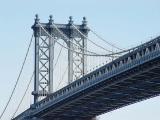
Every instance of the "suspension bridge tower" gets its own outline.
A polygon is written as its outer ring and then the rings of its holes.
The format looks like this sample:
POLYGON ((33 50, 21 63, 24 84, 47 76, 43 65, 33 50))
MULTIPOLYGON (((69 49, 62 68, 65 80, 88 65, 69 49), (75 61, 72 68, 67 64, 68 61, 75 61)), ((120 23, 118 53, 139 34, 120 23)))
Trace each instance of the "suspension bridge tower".
MULTIPOLYGON (((71 16, 70 18, 69 16, 69 20, 67 24, 55 24, 51 14, 48 23, 40 23, 40 19, 39 19, 38 15, 36 15, 35 22, 32 28, 34 32, 35 42, 35 71, 34 86, 34 90, 32 93, 34 96, 34 103, 38 102, 40 99, 45 97, 52 93, 53 93, 53 67, 54 53, 55 55, 54 48, 55 44, 57 44, 59 39, 61 39, 65 41, 67 47, 66 48, 68 51, 68 84, 72 83, 73 80, 82 77, 87 71, 87 58, 86 54, 87 50, 87 39, 83 36, 72 26, 74 23, 71 16), (83 54, 78 54, 81 53, 83 54)), ((78 30, 86 36, 88 36, 89 29, 87 26, 87 22, 85 17, 83 17, 83 20, 81 25, 75 25, 78 30)))

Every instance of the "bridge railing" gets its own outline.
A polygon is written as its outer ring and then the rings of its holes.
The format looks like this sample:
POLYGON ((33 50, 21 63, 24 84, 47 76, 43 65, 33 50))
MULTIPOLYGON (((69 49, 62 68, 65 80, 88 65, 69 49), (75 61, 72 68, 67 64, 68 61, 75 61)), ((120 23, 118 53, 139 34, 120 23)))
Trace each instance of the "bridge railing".
POLYGON ((120 74, 119 73, 131 68, 132 67, 136 66, 134 65, 142 64, 142 63, 155 57, 158 55, 160 55, 160 37, 158 37, 146 43, 141 45, 133 50, 133 51, 126 54, 113 61, 94 71, 75 81, 69 85, 57 91, 46 98, 35 104, 35 109, 28 109, 27 111, 20 115, 20 116, 24 116, 25 114, 29 114, 26 112, 32 112, 34 113, 39 111, 40 110, 44 109, 52 104, 54 104, 65 99, 70 96, 85 89, 98 82, 100 82, 100 79, 102 79, 104 75, 107 75, 108 79, 116 74, 120 74))

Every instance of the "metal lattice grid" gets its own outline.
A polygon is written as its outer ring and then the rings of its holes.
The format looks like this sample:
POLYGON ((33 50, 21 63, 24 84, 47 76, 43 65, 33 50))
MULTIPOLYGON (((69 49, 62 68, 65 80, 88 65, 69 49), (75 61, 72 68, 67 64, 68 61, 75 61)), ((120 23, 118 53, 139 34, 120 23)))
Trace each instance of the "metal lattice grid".
MULTIPOLYGON (((86 63, 84 66, 84 61, 88 59, 87 58, 86 55, 75 53, 73 53, 73 80, 75 80, 81 77, 85 74, 86 74, 87 67, 86 63)), ((82 44, 84 43, 84 39, 78 38, 76 40, 76 38, 72 41, 76 44, 78 45, 76 46, 77 45, 72 45, 74 46, 73 48, 74 50, 79 52, 81 53, 85 53, 85 48, 86 50, 87 48, 87 46, 82 44), (83 47, 84 49, 82 49, 83 47)))
MULTIPOLYGON (((35 77, 34 90, 32 94, 34 95, 34 103, 35 103, 41 99, 52 93, 53 93, 53 68, 54 50, 54 46, 57 40, 58 40, 62 39, 66 44, 68 48, 68 84, 70 84, 74 80, 79 78, 86 74, 87 70, 87 57, 85 54, 87 50, 87 39, 86 39, 79 33, 74 29, 72 25, 73 25, 72 17, 70 17, 68 24, 54 24, 51 15, 48 23, 40 23, 39 20, 38 16, 36 16, 35 23, 32 27, 33 31, 34 31, 35 41, 35 77), (78 54, 73 51, 76 51, 81 53, 82 54, 78 54)), ((84 17, 81 25, 76 25, 76 26, 81 32, 87 36, 88 34, 89 29, 86 25, 86 18, 84 17)))

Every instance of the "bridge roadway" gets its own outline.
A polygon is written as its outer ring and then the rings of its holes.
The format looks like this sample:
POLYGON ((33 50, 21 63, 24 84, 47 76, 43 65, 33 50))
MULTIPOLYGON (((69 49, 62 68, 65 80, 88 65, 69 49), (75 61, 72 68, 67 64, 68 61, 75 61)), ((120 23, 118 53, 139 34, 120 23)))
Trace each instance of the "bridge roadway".
POLYGON ((28 109, 13 119, 14 120, 28 120, 32 119, 41 120, 88 120, 98 115, 109 112, 122 107, 156 96, 160 94, 160 36, 150 41, 139 46, 133 50, 126 54, 109 63, 77 80, 69 85, 61 89, 34 105, 33 105, 28 109))

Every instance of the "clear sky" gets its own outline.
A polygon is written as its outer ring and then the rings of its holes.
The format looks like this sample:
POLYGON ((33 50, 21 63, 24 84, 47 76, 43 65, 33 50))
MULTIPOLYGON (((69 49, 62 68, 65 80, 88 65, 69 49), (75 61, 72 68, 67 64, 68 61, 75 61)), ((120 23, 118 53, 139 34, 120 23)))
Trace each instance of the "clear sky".
MULTIPOLYGON (((42 0, 0 0, 0 33, 1 37, 0 52, 1 57, 0 64, 1 68, 0 71, 1 78, 0 91, 0 114, 8 99, 16 79, 26 51, 29 40, 32 34, 31 26, 34 22, 34 15, 38 13, 42 22, 48 21, 48 17, 51 13, 56 23, 68 23, 68 16, 73 16, 74 21, 77 23, 81 23, 83 16, 86 16, 88 21, 89 26, 91 27, 107 40, 123 48, 128 48, 137 45, 150 39, 153 37, 160 35, 160 0, 42 0)), ((160 108, 160 97, 158 97, 123 108, 122 108, 100 116, 100 120, 159 120, 160 108)), ((33 68, 33 48, 28 59, 27 65, 21 81, 18 86, 18 88, 8 109, 2 120, 9 120, 15 109, 22 94, 29 78, 30 78, 33 68)), ((30 93, 26 97, 21 110, 28 107, 33 101, 30 93)))

